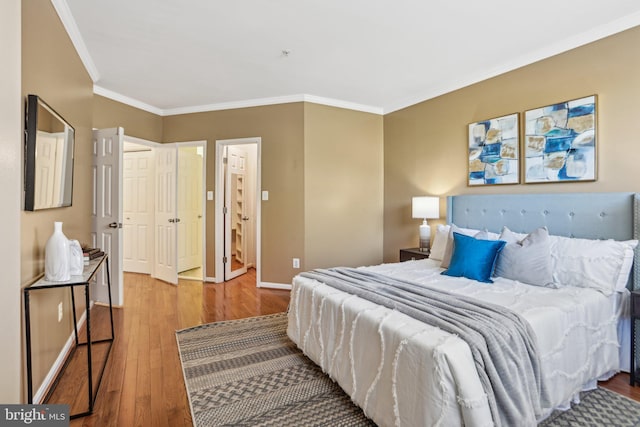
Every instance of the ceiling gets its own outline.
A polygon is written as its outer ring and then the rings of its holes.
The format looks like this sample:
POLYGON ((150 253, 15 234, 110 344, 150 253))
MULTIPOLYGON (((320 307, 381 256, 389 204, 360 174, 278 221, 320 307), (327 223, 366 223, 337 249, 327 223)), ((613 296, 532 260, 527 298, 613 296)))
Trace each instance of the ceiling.
POLYGON ((163 115, 305 100, 382 114, 394 111, 590 42, 640 24, 640 3, 636 0, 541 0, 524 2, 509 0, 460 1, 452 0, 238 0, 134 0, 52 0, 84 63, 94 81, 96 93, 163 115))

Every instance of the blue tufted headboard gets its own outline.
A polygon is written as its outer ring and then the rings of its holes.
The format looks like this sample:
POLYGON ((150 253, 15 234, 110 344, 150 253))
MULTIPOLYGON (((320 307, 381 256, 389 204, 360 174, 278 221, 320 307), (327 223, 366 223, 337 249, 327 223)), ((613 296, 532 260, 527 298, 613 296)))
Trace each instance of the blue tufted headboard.
MULTIPOLYGON (((447 222, 464 228, 485 229, 499 233, 503 226, 520 233, 529 232, 538 227, 546 226, 551 234, 594 239, 609 239, 622 240, 637 239, 640 232, 640 193, 555 193, 553 194, 510 194, 488 195, 470 195, 448 196, 447 201, 447 222)), ((640 268, 634 268, 633 281, 633 289, 640 289, 640 268)), ((634 265, 638 266, 640 250, 636 249, 634 265)))

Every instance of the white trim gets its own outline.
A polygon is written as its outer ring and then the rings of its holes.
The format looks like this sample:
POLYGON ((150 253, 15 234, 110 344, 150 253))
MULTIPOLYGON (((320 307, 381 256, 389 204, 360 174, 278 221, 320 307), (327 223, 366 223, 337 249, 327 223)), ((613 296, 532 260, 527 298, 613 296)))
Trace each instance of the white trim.
POLYGON ((219 283, 216 279, 215 277, 205 277, 204 280, 204 282, 211 283, 219 283))
POLYGON ((142 110, 158 115, 162 116, 166 115, 162 109, 153 106, 140 101, 104 88, 100 86, 94 84, 93 89, 94 94, 95 94, 117 101, 142 110))
POLYGON ((261 288, 267 288, 278 289, 291 290, 293 285, 289 284, 284 284, 269 282, 258 282, 258 287, 261 288))
MULTIPOLYGON (((306 94, 299 94, 193 106, 162 109, 94 84, 94 93, 161 116, 165 116, 279 104, 298 102, 308 102, 382 115, 396 111, 516 69, 587 44, 634 27, 640 24, 640 12, 636 12, 570 37, 541 49, 526 54, 499 66, 462 77, 455 81, 432 87, 385 107, 372 106, 335 99, 306 94)), ((53 5, 90 77, 94 83, 100 80, 100 76, 77 26, 66 0, 51 0, 53 5)))
POLYGON ((224 168, 221 167, 224 147, 230 145, 256 144, 257 169, 256 174, 256 234, 255 238, 256 250, 256 283, 260 284, 261 274, 261 195, 262 191, 261 182, 261 137, 244 138, 221 140, 216 140, 215 150, 215 169, 216 169, 214 197, 215 203, 214 213, 215 217, 214 226, 216 237, 214 247, 214 251, 216 255, 215 264, 215 273, 214 282, 219 283, 224 281, 224 265, 222 261, 224 253, 224 242, 217 234, 224 226, 223 221, 224 191, 223 187, 224 183, 224 168))
POLYGON ((336 107, 346 109, 364 112, 380 115, 384 115, 384 109, 380 107, 366 105, 328 98, 312 95, 303 95, 305 103, 307 102, 336 107))
MULTIPOLYGON (((69 354, 72 350, 75 342, 75 333, 73 329, 70 335, 52 366, 34 395, 32 400, 34 404, 41 404, 48 391, 62 368, 69 354)), ((80 330, 86 320, 86 308, 78 321, 77 326, 78 331, 80 330)), ((94 302, 90 300, 90 309, 94 306, 94 302)))
POLYGON ((488 70, 483 70, 464 76, 455 81, 448 81, 443 84, 434 86, 423 91, 419 91, 413 96, 391 104, 383 110, 385 115, 417 104, 465 87, 497 76, 571 50, 631 28, 640 24, 640 11, 616 20, 562 40, 532 52, 528 52, 507 62, 488 70))
POLYGON ((174 115, 194 113, 212 111, 225 110, 243 108, 270 105, 303 102, 305 95, 292 95, 290 96, 286 96, 266 98, 254 99, 228 102, 186 107, 181 107, 163 110, 163 115, 174 115))
POLYGON ((93 82, 99 81, 100 77, 98 70, 93 61, 79 30, 67 3, 66 0, 51 0, 52 5, 53 5, 83 64, 86 70, 93 82))
POLYGON ((152 148, 160 147, 164 146, 164 144, 144 139, 126 135, 126 134, 122 137, 124 138, 124 142, 129 142, 145 146, 152 148))
POLYGON ((94 93, 154 114, 162 116, 167 116, 234 109, 283 104, 299 102, 307 102, 364 112, 382 115, 384 111, 382 107, 371 106, 335 99, 305 94, 300 94, 285 96, 245 100, 222 103, 218 103, 196 106, 181 107, 166 109, 161 109, 94 84, 93 89, 94 93))

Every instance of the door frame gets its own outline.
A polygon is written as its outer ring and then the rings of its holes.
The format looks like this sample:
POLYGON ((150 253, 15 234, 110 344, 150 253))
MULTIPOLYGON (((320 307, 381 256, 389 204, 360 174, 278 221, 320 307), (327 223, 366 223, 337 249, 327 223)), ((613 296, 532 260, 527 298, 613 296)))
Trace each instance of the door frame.
POLYGON ((214 283, 220 283, 224 281, 224 265, 223 261, 224 251, 224 239, 220 238, 220 233, 224 233, 224 216, 223 212, 224 202, 224 183, 225 179, 224 174, 223 160, 224 148, 231 145, 245 145, 256 144, 256 180, 255 203, 256 210, 255 215, 256 227, 255 242, 256 264, 255 262, 256 274, 256 284, 257 288, 261 282, 261 195, 262 191, 261 182, 261 137, 250 137, 246 138, 216 140, 215 153, 215 166, 216 170, 215 177, 215 219, 214 223, 215 243, 214 247, 215 253, 215 270, 214 283))

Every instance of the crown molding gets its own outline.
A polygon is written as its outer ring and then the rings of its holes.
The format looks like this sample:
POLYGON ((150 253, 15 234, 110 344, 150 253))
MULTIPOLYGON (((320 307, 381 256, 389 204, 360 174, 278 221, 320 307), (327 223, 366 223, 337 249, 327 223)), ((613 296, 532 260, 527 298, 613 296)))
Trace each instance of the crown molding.
POLYGON ((223 110, 281 104, 300 102, 308 102, 341 108, 378 114, 382 114, 382 108, 370 106, 334 99, 305 94, 294 95, 254 99, 189 107, 183 107, 163 110, 163 115, 174 115, 223 110))
POLYGON ((93 89, 93 93, 128 105, 157 115, 164 116, 163 110, 135 99, 128 97, 94 84, 93 89))
POLYGON ((640 11, 616 20, 562 40, 535 51, 529 52, 493 68, 470 74, 456 81, 448 81, 443 84, 436 85, 409 98, 404 99, 390 105, 384 109, 384 114, 391 113, 465 87, 497 76, 571 50, 577 48, 640 25, 640 11))
POLYGON ((98 70, 90 55, 88 50, 66 1, 67 0, 51 0, 51 2, 74 46, 87 72, 94 83, 98 81, 100 77, 98 70))
POLYGON ((303 95, 292 95, 290 96, 285 96, 265 98, 253 99, 248 100, 209 104, 197 106, 172 108, 163 110, 163 115, 166 116, 195 113, 204 112, 244 108, 271 105, 291 103, 304 101, 303 95))
POLYGON ((378 107, 355 103, 312 95, 303 95, 305 102, 315 103, 324 105, 370 113, 380 115, 384 115, 384 110, 382 107, 378 107))
POLYGON ((98 85, 94 85, 94 93, 148 112, 162 116, 168 116, 235 109, 300 102, 307 102, 365 112, 382 115, 382 108, 363 105, 339 100, 303 94, 238 101, 203 105, 197 106, 166 109, 161 109, 102 87, 98 85))

